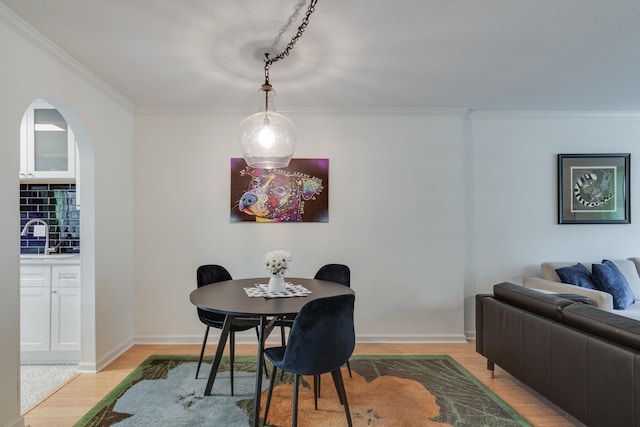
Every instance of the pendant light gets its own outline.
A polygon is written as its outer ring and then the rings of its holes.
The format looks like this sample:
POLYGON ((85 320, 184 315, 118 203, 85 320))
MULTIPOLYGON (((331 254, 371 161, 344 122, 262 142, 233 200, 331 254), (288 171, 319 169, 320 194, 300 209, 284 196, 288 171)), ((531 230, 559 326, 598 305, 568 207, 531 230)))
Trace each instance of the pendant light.
POLYGON ((264 70, 265 80, 259 91, 260 101, 258 112, 249 116, 242 121, 239 128, 241 151, 248 166, 255 168, 273 169, 287 167, 294 153, 296 144, 296 129, 294 123, 287 117, 276 112, 274 105, 275 91, 269 81, 269 71, 272 64, 287 56, 308 25, 310 15, 315 11, 316 0, 311 0, 305 16, 295 35, 284 50, 273 58, 269 58, 269 53, 265 53, 264 70))

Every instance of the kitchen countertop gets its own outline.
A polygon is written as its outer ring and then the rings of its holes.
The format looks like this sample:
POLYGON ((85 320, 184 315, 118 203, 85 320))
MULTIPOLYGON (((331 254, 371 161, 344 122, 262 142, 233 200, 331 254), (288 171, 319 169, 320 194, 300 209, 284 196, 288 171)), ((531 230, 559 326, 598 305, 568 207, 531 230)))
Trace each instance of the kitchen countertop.
POLYGON ((76 253, 72 254, 53 254, 49 255, 35 254, 20 254, 20 263, 25 265, 30 264, 50 264, 61 265, 68 264, 72 265, 80 263, 80 253, 76 253))

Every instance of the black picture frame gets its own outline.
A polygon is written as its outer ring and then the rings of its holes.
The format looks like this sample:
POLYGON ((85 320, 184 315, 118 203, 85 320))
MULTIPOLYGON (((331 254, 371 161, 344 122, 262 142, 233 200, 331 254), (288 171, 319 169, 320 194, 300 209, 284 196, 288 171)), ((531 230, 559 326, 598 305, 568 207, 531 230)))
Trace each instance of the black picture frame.
POLYGON ((630 224, 630 153, 598 153, 596 154, 557 154, 558 180, 558 224, 630 224))

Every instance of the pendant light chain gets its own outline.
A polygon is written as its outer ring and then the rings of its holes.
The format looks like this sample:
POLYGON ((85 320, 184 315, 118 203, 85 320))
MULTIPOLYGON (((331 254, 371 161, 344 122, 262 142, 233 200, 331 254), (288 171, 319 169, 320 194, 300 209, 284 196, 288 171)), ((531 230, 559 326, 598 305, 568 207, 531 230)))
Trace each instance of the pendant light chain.
MULTIPOLYGON (((295 34, 282 52, 271 58, 269 53, 265 53, 264 67, 265 79, 264 83, 260 89, 261 104, 258 112, 244 119, 240 125, 240 146, 242 150, 244 159, 249 167, 265 169, 287 168, 295 150, 296 140, 296 129, 294 123, 287 117, 276 112, 272 105, 275 92, 269 81, 270 66, 288 55, 303 34, 309 23, 310 16, 314 12, 318 0, 309 0, 310 2, 305 15, 295 34)), ((294 13, 290 18, 286 25, 282 27, 272 47, 276 45, 280 39, 303 9, 306 0, 299 0, 294 13)))
POLYGON ((306 13, 296 33, 283 51, 274 57, 272 58, 269 57, 269 53, 265 53, 265 64, 264 68, 265 76, 265 85, 270 85, 269 80, 269 70, 271 65, 289 55, 290 51, 291 51, 298 40, 303 34, 305 30, 309 23, 309 19, 311 15, 315 10, 316 5, 318 0, 311 0, 306 13))

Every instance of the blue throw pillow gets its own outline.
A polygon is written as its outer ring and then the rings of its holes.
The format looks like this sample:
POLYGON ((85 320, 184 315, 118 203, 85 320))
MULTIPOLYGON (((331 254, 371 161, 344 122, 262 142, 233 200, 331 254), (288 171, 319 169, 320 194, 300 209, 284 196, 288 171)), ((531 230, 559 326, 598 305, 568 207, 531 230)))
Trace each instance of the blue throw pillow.
POLYGON ((589 289, 596 289, 592 279, 591 273, 583 264, 579 263, 573 266, 560 268, 555 270, 558 276, 563 283, 570 284, 589 289))
POLYGON ((625 309, 634 303, 635 299, 627 280, 614 263, 608 260, 603 260, 603 264, 592 264, 592 276, 596 289, 610 293, 613 297, 613 303, 614 309, 625 309))

